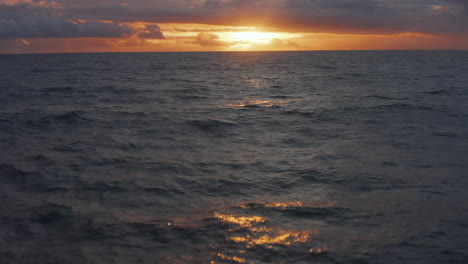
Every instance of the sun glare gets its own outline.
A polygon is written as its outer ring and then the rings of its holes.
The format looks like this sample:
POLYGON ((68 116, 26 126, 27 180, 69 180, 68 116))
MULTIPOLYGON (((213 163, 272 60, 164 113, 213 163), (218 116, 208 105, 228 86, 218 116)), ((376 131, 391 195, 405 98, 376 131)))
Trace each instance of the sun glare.
POLYGON ((229 41, 234 42, 238 42, 241 44, 267 44, 269 43, 274 39, 282 37, 280 33, 270 32, 261 32, 251 31, 248 31, 244 32, 229 32, 224 38, 229 41))

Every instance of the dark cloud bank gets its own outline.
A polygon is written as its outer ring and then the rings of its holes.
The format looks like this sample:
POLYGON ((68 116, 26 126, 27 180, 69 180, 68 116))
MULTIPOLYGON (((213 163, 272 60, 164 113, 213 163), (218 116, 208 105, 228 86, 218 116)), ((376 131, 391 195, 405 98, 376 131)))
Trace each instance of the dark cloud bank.
POLYGON ((84 20, 78 17, 72 16, 65 16, 62 8, 52 5, 48 5, 32 2, 9 5, 0 3, 0 39, 15 38, 113 38, 117 38, 135 36, 142 38, 149 38, 164 39, 163 34, 158 26, 154 24, 148 24, 143 27, 135 27, 118 21, 112 22, 101 22, 97 19, 92 19, 84 20))

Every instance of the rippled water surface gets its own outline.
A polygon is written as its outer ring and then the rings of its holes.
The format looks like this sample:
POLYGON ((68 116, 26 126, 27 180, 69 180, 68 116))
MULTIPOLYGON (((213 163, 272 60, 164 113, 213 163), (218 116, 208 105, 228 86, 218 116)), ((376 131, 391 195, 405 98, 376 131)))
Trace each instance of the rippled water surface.
POLYGON ((380 51, 373 52, 205 53, 166 53, 50 55, 0 55, 0 263, 165 263, 169 264, 270 263, 304 264, 309 263, 468 263, 468 51, 380 51))

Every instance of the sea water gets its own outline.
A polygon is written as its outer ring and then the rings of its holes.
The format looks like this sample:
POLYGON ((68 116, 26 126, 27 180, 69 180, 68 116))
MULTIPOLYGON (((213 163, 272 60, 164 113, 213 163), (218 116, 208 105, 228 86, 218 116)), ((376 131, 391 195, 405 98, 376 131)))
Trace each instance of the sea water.
POLYGON ((269 52, 0 55, 0 263, 253 263, 257 264, 278 263, 422 263, 468 263, 468 51, 339 51, 333 52, 269 52))

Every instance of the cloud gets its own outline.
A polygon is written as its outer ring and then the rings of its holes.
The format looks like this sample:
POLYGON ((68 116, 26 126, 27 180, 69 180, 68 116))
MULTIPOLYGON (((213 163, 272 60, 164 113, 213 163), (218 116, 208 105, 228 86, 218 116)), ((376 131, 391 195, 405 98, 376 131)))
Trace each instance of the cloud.
POLYGON ((125 5, 108 0, 103 0, 98 4, 90 4, 86 1, 75 0, 74 4, 69 0, 58 1, 63 5, 68 16, 78 16, 88 19, 100 19, 125 22, 135 22, 142 21, 154 23, 192 23, 231 26, 246 26, 271 27, 285 31, 289 31, 358 34, 391 34, 407 32, 417 32, 433 34, 446 33, 468 33, 467 2, 466 0, 409 0, 405 1, 383 0, 204 0, 185 1, 181 0, 135 0, 125 5), (454 17, 448 18, 436 13, 430 6, 440 5, 440 10, 453 10, 454 17))
POLYGON ((445 0, 445 2, 451 3, 457 6, 461 9, 465 16, 468 16, 468 1, 464 0, 445 0))
POLYGON ((453 16, 455 15, 454 11, 450 8, 446 6, 438 5, 435 5, 431 6, 431 7, 433 11, 433 14, 439 16, 453 16))
POLYGON ((47 53, 58 52, 62 53, 73 52, 94 52, 141 51, 155 51, 161 48, 160 42, 156 43, 152 42, 149 40, 136 37, 132 37, 130 38, 118 38, 114 39, 110 38, 39 38, 24 40, 26 39, 5 39, 0 42, 0 51, 7 51, 7 53, 47 53))
POLYGON ((76 22, 56 17, 44 16, 40 16, 36 17, 20 17, 13 19, 0 19, 0 38, 30 38, 53 37, 102 37, 113 38, 131 35, 133 31, 130 27, 113 23, 104 23, 93 21, 76 22))
POLYGON ((217 28, 210 28, 206 29, 198 28, 192 28, 188 29, 173 27, 175 28, 166 28, 162 29, 165 31, 178 32, 199 32, 197 33, 206 32, 248 32, 253 30, 250 28, 239 28, 235 27, 217 28))
POLYGON ((67 38, 114 38, 129 37, 135 35, 141 38, 145 38, 164 39, 164 36, 160 29, 157 25, 147 24, 144 28, 140 28, 120 23, 106 23, 95 21, 76 20, 66 19, 60 17, 44 16, 35 16, 31 17, 18 17, 14 19, 0 19, 0 39, 5 38, 41 38, 50 37, 56 38, 60 37, 67 38))
POLYGON ((277 38, 273 38, 270 42, 270 46, 271 45, 275 47, 281 48, 282 47, 289 47, 298 48, 300 47, 299 44, 294 41, 290 40, 282 40, 277 38))
MULTIPOLYGON (((317 33, 326 33, 356 35, 397 35, 403 33, 421 33, 425 35, 468 36, 468 0, 407 0, 403 1, 387 0, 134 0, 130 1, 98 0, 0 0, 0 41, 23 48, 30 48, 39 45, 37 39, 41 39, 40 43, 45 43, 44 39, 89 38, 94 40, 79 43, 105 43, 95 39, 128 40, 127 45, 142 45, 148 47, 155 43, 148 39, 163 39, 167 30, 168 38, 163 45, 171 49, 178 45, 184 45, 202 49, 232 47, 246 43, 225 42, 218 36, 224 36, 224 32, 249 30, 235 26, 258 27, 266 31, 284 32, 317 33), (159 27, 160 23, 183 23, 215 25, 220 27, 211 29, 201 25, 188 28, 166 25, 159 27), (178 35, 188 38, 173 43, 178 35)), ((285 48, 297 48, 297 43, 286 40, 273 40, 268 45, 285 48)), ((293 38, 303 45, 303 40, 293 38)))
POLYGON ((195 38, 193 44, 197 44, 202 46, 225 47, 229 46, 229 44, 225 42, 221 41, 219 36, 215 34, 211 33, 199 33, 195 38))
POLYGON ((58 4, 53 2, 20 0, 9 0, 0 2, 0 39, 13 38, 118 38, 136 36, 143 38, 163 39, 164 35, 156 24, 145 24, 142 28, 119 22, 103 22, 95 20, 86 20, 67 17, 62 14, 63 11, 58 4))
POLYGON ((146 24, 144 27, 138 30, 137 31, 136 35, 140 38, 151 39, 164 39, 164 36, 159 26, 154 24, 146 24))

